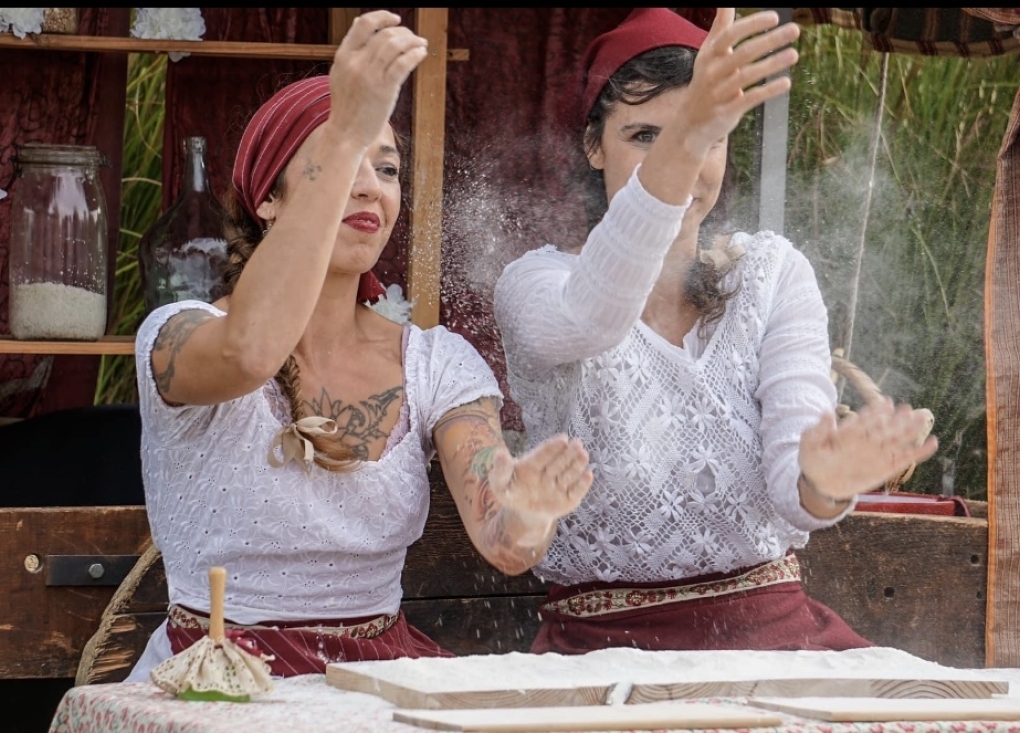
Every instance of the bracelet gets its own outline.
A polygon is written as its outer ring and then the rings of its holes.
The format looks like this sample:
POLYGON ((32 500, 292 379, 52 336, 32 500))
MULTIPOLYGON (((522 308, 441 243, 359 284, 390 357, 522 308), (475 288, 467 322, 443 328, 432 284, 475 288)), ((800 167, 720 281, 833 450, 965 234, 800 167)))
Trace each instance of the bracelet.
POLYGON ((845 507, 851 504, 853 498, 848 498, 838 499, 820 491, 810 479, 802 472, 799 475, 797 483, 799 489, 805 489, 817 499, 830 507, 845 507))

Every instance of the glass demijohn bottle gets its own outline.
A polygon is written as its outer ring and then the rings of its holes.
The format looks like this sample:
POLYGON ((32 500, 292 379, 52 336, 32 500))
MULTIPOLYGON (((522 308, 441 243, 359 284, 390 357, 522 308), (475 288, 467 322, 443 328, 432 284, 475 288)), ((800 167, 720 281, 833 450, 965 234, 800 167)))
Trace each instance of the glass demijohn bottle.
POLYGON ((16 158, 19 179, 12 192, 10 255, 9 323, 12 336, 19 339, 96 341, 106 333, 108 277, 107 263, 108 219, 99 166, 108 164, 100 151, 93 147, 40 144, 26 144, 18 148, 16 158))
POLYGON ((140 277, 147 313, 160 306, 184 300, 214 301, 223 295, 222 273, 227 261, 227 244, 223 236, 224 210, 210 191, 205 162, 206 138, 192 136, 183 140, 184 165, 180 195, 143 236, 138 249, 140 277))

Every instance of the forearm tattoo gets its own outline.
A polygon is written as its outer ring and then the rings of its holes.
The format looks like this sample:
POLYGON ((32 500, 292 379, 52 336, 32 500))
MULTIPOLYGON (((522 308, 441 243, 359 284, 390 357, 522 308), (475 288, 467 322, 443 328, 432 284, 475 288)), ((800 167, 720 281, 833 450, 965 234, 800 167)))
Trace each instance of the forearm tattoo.
POLYGON ((319 398, 304 401, 306 414, 317 415, 333 419, 337 424, 342 442, 354 451, 359 460, 368 460, 372 443, 380 439, 384 439, 388 436, 380 427, 394 408, 399 410, 403 387, 397 386, 354 404, 332 399, 324 387, 319 398))
POLYGON ((484 398, 451 411, 437 423, 434 433, 437 439, 452 425, 460 425, 463 431, 452 457, 464 456, 470 459, 451 463, 451 469, 457 465, 463 466, 461 478, 462 491, 473 517, 481 527, 481 541, 491 562, 497 566, 517 567, 526 554, 529 565, 534 551, 519 546, 506 526, 507 515, 489 483, 489 476, 497 450, 504 446, 495 402, 490 398, 484 398))
POLYGON ((198 326, 214 317, 206 311, 190 309, 181 312, 170 319, 161 329, 155 340, 151 360, 154 381, 162 397, 166 398, 172 387, 172 382, 176 372, 176 359, 187 340, 198 326), (156 367, 156 355, 163 359, 165 353, 166 364, 161 370, 156 367))

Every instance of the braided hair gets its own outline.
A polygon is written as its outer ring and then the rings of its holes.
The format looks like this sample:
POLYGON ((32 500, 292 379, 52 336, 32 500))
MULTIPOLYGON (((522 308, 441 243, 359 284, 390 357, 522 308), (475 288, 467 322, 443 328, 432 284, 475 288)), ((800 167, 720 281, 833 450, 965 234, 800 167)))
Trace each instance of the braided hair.
MULTIPOLYGON (((225 209, 224 233, 227 242, 228 262, 223 275, 225 290, 228 296, 233 292, 245 266, 265 236, 262 225, 248 213, 231 190, 224 203, 225 209)), ((314 462, 327 470, 338 472, 348 472, 358 467, 358 459, 353 449, 343 443, 339 436, 333 435, 306 436, 315 448, 314 462)), ((305 404, 300 398, 300 370, 294 355, 290 354, 277 373, 275 379, 289 404, 292 418, 295 422, 307 416, 305 404)), ((285 192, 284 178, 286 171, 285 167, 278 176, 270 192, 270 197, 282 198, 285 192)))

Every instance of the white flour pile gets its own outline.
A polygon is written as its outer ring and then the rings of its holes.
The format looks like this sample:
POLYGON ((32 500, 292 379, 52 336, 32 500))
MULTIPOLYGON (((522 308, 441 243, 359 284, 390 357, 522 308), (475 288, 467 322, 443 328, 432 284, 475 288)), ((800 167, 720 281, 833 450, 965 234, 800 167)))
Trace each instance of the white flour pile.
POLYGON ((878 647, 837 652, 825 651, 769 652, 753 651, 665 651, 653 652, 622 648, 595 651, 582 655, 508 653, 499 655, 480 655, 451 658, 404 659, 336 664, 329 666, 345 668, 428 693, 450 690, 468 691, 545 689, 605 685, 624 681, 635 684, 823 678, 960 680, 965 679, 1001 679, 985 670, 961 670, 936 664, 896 649, 878 647))
POLYGON ((106 331, 106 296, 85 289, 49 282, 11 285, 9 306, 11 334, 18 339, 60 339, 90 341, 98 340, 106 331))

